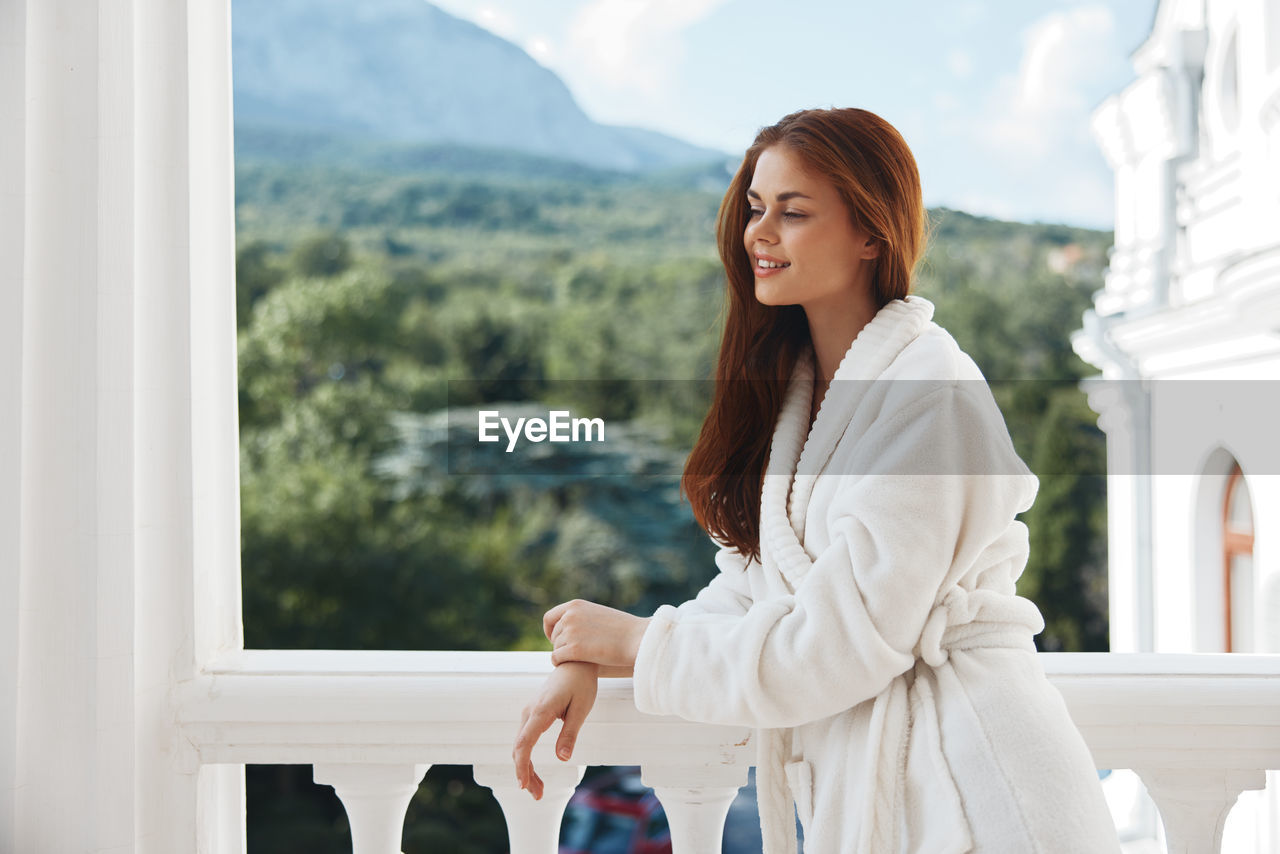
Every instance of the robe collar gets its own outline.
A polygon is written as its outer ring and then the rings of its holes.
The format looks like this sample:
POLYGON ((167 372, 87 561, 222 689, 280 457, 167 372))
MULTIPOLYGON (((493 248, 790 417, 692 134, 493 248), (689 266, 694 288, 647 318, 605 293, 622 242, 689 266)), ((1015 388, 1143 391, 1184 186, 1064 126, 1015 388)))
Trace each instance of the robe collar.
POLYGON ((761 521, 762 553, 767 550, 793 590, 817 556, 807 552, 803 544, 804 522, 816 479, 831 458, 867 388, 867 381, 877 379, 899 354, 931 321, 934 309, 931 302, 915 295, 887 303, 856 336, 840 363, 810 431, 809 416, 814 386, 815 358, 811 348, 797 359, 774 431, 761 498, 761 521))

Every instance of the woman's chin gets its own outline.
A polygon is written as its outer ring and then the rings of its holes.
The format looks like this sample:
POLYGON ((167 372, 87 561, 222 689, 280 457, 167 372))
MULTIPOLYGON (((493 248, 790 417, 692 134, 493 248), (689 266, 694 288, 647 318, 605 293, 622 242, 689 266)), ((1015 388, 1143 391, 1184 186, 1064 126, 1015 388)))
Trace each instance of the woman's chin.
POLYGON ((792 301, 785 298, 786 297, 769 283, 757 280, 755 285, 754 294, 757 301, 763 305, 776 307, 792 304, 792 301))

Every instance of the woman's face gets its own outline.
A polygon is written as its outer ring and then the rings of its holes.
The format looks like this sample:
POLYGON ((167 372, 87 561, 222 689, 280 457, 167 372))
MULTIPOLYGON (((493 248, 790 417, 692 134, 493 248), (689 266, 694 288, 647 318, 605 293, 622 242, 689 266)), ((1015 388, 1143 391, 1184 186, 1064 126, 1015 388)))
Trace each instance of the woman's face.
POLYGON ((833 184, 809 171, 800 159, 786 147, 777 144, 760 153, 746 198, 751 212, 744 234, 744 245, 753 266, 756 300, 767 305, 801 305, 808 315, 825 308, 848 310, 848 306, 870 299, 870 267, 878 249, 868 234, 854 227, 847 207, 833 184))

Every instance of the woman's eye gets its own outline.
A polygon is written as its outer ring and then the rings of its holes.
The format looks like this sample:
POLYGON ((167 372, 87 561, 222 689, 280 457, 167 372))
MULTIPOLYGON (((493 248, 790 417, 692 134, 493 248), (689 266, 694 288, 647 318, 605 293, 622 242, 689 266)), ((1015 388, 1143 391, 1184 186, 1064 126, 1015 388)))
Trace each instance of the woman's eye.
POLYGON ((749 217, 753 218, 763 215, 763 209, 756 207, 751 207, 749 210, 749 217))
POLYGON ((795 219, 801 219, 806 216, 804 213, 796 211, 788 211, 783 214, 784 218, 795 219))

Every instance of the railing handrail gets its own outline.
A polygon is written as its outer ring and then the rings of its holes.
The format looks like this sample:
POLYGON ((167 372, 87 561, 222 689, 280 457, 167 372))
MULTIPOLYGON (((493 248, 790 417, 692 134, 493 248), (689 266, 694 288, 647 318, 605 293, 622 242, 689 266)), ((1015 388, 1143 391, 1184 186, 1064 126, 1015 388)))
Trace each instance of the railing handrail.
MULTIPOLYGON (((449 673, 544 674, 551 672, 548 652, 522 651, 409 650, 247 649, 224 652, 205 669, 205 673, 254 675, 326 673, 366 674, 375 673, 405 673, 432 675, 449 673)), ((1280 654, 1248 653, 1160 653, 1044 652, 1037 654, 1051 678, 1080 674, 1133 675, 1280 676, 1280 654)))
MULTIPOLYGON (((548 652, 250 650, 228 653, 198 677, 176 688, 178 725, 205 762, 337 761, 356 757, 475 764, 507 761, 521 709, 551 670, 548 652)), ((1280 768, 1280 659, 1279 655, 1044 653, 1039 655, 1049 679, 1062 694, 1099 767, 1280 768)), ((630 679, 605 679, 580 741, 579 755, 586 764, 635 764, 671 749, 697 762, 713 756, 728 764, 752 763, 748 727, 709 726, 642 714, 634 708, 630 679)), ((544 760, 551 761, 550 739, 543 739, 544 760)))

